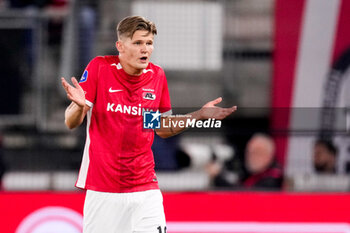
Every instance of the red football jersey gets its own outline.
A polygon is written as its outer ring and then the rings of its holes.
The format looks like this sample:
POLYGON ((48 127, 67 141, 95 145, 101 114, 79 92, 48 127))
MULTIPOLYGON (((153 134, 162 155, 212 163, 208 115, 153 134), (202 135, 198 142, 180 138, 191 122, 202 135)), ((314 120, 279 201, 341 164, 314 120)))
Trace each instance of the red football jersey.
POLYGON ((163 114, 171 113, 171 106, 167 83, 164 71, 160 67, 150 63, 140 76, 130 76, 122 68, 118 56, 103 56, 92 59, 84 72, 80 81, 81 86, 85 92, 86 104, 91 107, 87 114, 87 135, 82 162, 76 186, 80 188, 106 192, 131 192, 158 189, 158 184, 154 169, 154 160, 151 148, 154 137, 154 131, 143 129, 143 118, 142 113, 143 109, 159 110, 163 114))

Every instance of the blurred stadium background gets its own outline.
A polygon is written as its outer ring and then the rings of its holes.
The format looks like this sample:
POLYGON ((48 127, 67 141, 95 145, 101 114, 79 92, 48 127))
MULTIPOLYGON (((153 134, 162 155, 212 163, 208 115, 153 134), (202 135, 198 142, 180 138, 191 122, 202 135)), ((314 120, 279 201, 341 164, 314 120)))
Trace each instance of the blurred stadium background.
MULTIPOLYGON (((155 137, 154 148, 157 174, 168 205, 167 215, 171 221, 169 232, 184 232, 181 227, 197 232, 204 232, 203 225, 179 225, 177 221, 227 221, 232 222, 216 231, 217 225, 212 225, 205 232, 278 232, 263 223, 257 223, 254 229, 247 227, 244 222, 260 221, 265 222, 315 222, 316 225, 304 225, 294 228, 289 225, 279 225, 279 232, 308 230, 302 232, 350 232, 350 226, 329 225, 320 227, 317 222, 350 222, 349 218, 341 215, 349 204, 340 209, 339 203, 350 203, 350 196, 346 196, 350 188, 350 140, 349 89, 350 31, 348 27, 350 2, 346 0, 195 0, 188 1, 162 0, 26 0, 0 0, 0 51, 2 76, 0 80, 0 147, 1 203, 28 198, 50 199, 50 194, 57 199, 72 200, 82 193, 74 187, 80 164, 85 138, 85 127, 70 131, 64 126, 64 112, 69 103, 60 82, 60 77, 80 77, 85 67, 94 56, 115 54, 116 24, 127 15, 142 15, 156 23, 158 29, 152 61, 162 66, 166 72, 174 112, 179 113, 202 106, 206 102, 219 96, 224 97, 221 106, 237 105, 239 110, 223 122, 223 129, 211 131, 191 130, 166 141, 155 137), (276 147, 276 160, 282 172, 281 184, 273 187, 249 187, 240 179, 247 174, 244 155, 248 140, 256 133, 264 133, 273 137, 276 147), (333 172, 318 172, 313 165, 314 142, 318 139, 331 142, 337 153, 333 172), (190 207, 198 198, 209 206, 205 213, 217 211, 213 197, 224 199, 216 205, 224 212, 229 210, 225 203, 254 202, 254 205, 237 207, 241 214, 210 218, 190 207), (298 211, 314 216, 306 219, 295 217, 288 218, 249 216, 249 210, 263 213, 270 210, 259 204, 266 201, 277 216, 279 211, 298 211), (335 209, 323 206, 330 213, 339 213, 329 219, 308 209, 293 209, 293 204, 302 201, 305 206, 311 201, 314 207, 328 200, 335 209), (189 220, 174 213, 176 197, 187 204, 189 220), (218 182, 218 176, 224 176, 228 183, 218 182), (287 205, 286 192, 291 196, 291 204, 287 205), (265 200, 256 191, 264 191, 265 200), (301 192, 298 200, 293 194, 301 192), (185 196, 187 191, 196 191, 185 196), (285 205, 286 210, 276 203, 285 205)), ((39 207, 33 206, 17 216, 22 218, 39 207)), ((65 205, 53 201, 50 205, 65 205)), ((75 203, 82 204, 81 196, 75 203)), ((80 212, 80 206, 72 208, 80 212)))

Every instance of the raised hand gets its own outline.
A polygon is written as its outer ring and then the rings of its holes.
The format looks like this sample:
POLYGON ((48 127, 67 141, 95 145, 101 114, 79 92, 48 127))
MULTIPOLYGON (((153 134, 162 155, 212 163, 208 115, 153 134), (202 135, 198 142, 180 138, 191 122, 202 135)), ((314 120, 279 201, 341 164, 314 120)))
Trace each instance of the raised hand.
POLYGON ((83 107, 85 106, 85 95, 84 91, 79 84, 75 77, 72 77, 71 80, 74 86, 70 85, 65 79, 64 77, 61 78, 62 84, 67 94, 68 99, 69 99, 78 105, 78 106, 83 107))
POLYGON ((218 120, 221 120, 225 118, 237 110, 237 106, 234 106, 229 108, 225 108, 214 106, 216 105, 222 101, 222 98, 220 97, 207 103, 199 110, 200 119, 205 119, 214 118, 218 120))

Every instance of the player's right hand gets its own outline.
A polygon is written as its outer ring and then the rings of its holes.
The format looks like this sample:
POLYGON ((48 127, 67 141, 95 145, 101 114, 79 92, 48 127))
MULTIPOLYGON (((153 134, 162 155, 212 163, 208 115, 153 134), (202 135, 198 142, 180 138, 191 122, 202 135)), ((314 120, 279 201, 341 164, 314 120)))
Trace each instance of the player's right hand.
POLYGON ((71 80, 74 86, 70 85, 65 79, 64 77, 61 77, 62 86, 63 86, 67 94, 68 99, 69 99, 78 105, 78 106, 83 107, 85 106, 85 95, 84 91, 79 84, 75 77, 72 77, 71 80))

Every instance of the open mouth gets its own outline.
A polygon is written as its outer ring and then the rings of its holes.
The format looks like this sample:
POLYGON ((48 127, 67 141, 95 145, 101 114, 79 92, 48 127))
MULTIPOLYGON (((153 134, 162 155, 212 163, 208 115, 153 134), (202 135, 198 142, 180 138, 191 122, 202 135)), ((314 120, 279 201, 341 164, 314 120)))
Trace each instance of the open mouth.
POLYGON ((147 60, 147 57, 145 56, 143 57, 141 57, 140 60, 144 62, 148 61, 147 60))

